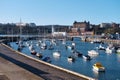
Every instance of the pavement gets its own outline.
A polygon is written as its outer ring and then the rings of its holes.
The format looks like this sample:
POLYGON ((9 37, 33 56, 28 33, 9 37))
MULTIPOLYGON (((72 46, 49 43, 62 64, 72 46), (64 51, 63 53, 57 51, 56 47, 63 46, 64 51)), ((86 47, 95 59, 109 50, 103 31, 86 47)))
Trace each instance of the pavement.
POLYGON ((3 45, 0 44, 0 80, 88 80, 81 77, 77 76, 71 74, 57 69, 44 64, 31 59, 19 54, 14 51, 11 50, 3 45))

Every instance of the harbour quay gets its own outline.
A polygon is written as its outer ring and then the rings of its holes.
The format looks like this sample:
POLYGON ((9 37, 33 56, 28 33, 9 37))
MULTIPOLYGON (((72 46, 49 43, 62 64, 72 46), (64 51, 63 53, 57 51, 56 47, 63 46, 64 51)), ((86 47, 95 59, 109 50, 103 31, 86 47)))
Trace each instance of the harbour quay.
MULTIPOLYGON (((98 40, 104 43, 112 44, 116 45, 120 45, 120 40, 110 39, 105 39, 99 38, 98 40)), ((94 38, 90 38, 86 40, 86 41, 90 42, 96 40, 94 38)))
POLYGON ((0 44, 0 68, 1 66, 0 72, 1 70, 0 74, 0 78, 3 80, 94 80, 94 78, 88 77, 81 74, 78 74, 68 70, 52 65, 43 61, 38 60, 23 54, 19 52, 14 50, 7 46, 3 44, 0 44))

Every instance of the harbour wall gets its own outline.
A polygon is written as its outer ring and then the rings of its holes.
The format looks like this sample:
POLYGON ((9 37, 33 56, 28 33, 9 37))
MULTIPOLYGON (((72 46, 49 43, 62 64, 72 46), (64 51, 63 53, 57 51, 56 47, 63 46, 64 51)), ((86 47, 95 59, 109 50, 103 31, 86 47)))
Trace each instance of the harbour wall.
POLYGON ((2 43, 2 45, 6 46, 8 48, 16 53, 26 57, 33 60, 41 63, 54 68, 58 69, 70 74, 80 77, 84 78, 86 80, 97 80, 91 77, 89 77, 79 73, 66 69, 63 68, 49 63, 45 62, 41 60, 36 59, 30 56, 24 54, 20 52, 15 50, 8 46, 2 43))

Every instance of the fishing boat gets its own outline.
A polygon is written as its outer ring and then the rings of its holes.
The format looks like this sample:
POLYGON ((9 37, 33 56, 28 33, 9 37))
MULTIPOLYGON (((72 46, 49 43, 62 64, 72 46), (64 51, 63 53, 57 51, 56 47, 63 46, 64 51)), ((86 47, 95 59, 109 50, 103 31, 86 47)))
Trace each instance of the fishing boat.
POLYGON ((93 65, 93 69, 99 72, 101 72, 105 71, 105 67, 103 67, 103 65, 99 62, 98 62, 93 65))

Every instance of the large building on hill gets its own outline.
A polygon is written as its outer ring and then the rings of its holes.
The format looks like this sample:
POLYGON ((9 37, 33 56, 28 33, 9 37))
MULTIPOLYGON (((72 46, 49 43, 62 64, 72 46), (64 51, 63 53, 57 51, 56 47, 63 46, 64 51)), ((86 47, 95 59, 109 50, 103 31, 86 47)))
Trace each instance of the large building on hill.
POLYGON ((69 35, 73 35, 74 36, 78 35, 82 35, 86 34, 87 30, 88 32, 90 28, 90 22, 88 21, 89 22, 83 21, 85 22, 79 22, 75 21, 73 24, 73 26, 69 32, 69 35))

